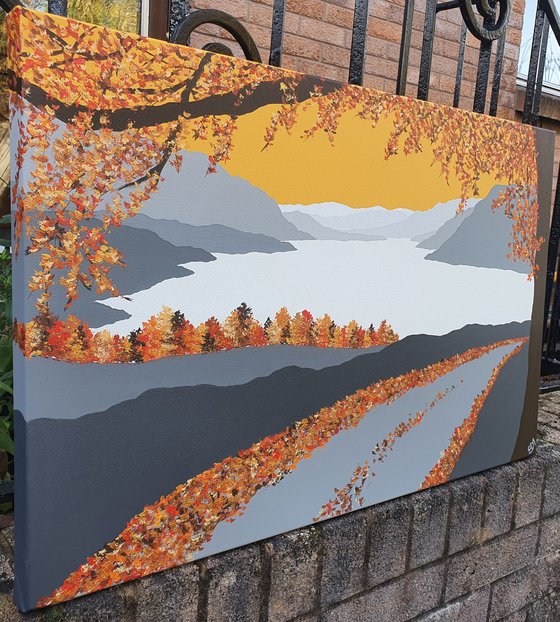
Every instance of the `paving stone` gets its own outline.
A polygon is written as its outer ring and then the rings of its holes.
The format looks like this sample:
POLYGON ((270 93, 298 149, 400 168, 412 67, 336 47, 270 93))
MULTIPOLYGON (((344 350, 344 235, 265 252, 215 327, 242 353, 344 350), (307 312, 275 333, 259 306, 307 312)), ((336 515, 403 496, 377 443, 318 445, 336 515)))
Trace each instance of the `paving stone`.
POLYGON ((541 524, 541 532, 539 546, 539 556, 545 556, 557 553, 560 549, 560 513, 553 516, 545 519, 544 518, 541 524))
POLYGON ((427 568, 415 570, 398 579, 379 586, 369 591, 365 594, 340 604, 325 614, 324 622, 403 622, 435 608, 440 601, 443 583, 444 571, 444 562, 427 568))
POLYGON ((23 622, 29 619, 38 619, 36 615, 32 617, 27 615, 25 616, 19 613, 13 601, 11 593, 0 593, 0 620, 3 622, 23 622))
POLYGON ((136 622, 152 622, 156 620, 160 622, 196 622, 197 616, 198 592, 198 582, 199 576, 198 567, 192 563, 155 574, 137 581, 134 585, 137 604, 136 609, 136 622))
POLYGON ((46 608, 44 622, 95 622, 127 622, 136 618, 136 605, 134 597, 134 589, 132 582, 81 597, 63 604, 58 608, 46 608), (60 617, 56 616, 60 613, 60 617))
POLYGON ((551 391, 540 396, 539 399, 539 406, 550 406, 552 407, 556 406, 560 411, 560 391, 551 391))
POLYGON ((13 556, 12 541, 10 537, 11 529, 5 529, 0 532, 0 594, 7 594, 11 593, 14 584, 13 561, 13 556))
POLYGON ((501 619, 499 622, 527 622, 528 608, 523 609, 511 614, 501 619))
POLYGON ((540 515, 543 481, 545 472, 544 469, 544 463, 538 455, 515 463, 518 473, 518 484, 515 503, 515 507, 514 524, 516 528, 526 525, 539 519, 540 515))
POLYGON ((363 587, 366 539, 367 535, 367 512, 355 512, 350 515, 324 522, 321 526, 323 537, 323 553, 321 598, 323 605, 329 605, 349 597, 359 592, 363 587))
POLYGON ((446 591, 446 601, 450 601, 469 592, 485 586, 533 562, 537 543, 538 527, 535 523, 520 529, 509 533, 473 549, 464 551, 456 555, 449 560, 448 575, 446 591))
POLYGON ((509 531, 511 527, 515 494, 517 481, 517 471, 511 464, 497 469, 491 470, 485 474, 487 480, 485 509, 483 517, 483 537, 485 540, 493 538, 503 534, 509 531))
POLYGON ((436 487, 414 496, 412 500, 413 512, 413 520, 411 528, 411 544, 409 564, 411 568, 416 568, 441 558, 444 552, 449 510, 449 504, 450 494, 446 487, 436 487))
POLYGON ((547 443, 554 444, 552 445, 559 446, 560 444, 560 430, 559 430, 550 426, 541 425, 543 426, 539 426, 539 431, 543 440, 547 443))
POLYGON ((320 532, 318 528, 312 527, 307 529, 295 531, 277 537, 265 544, 271 557, 270 586, 269 604, 268 609, 269 622, 282 622, 314 610, 317 597, 318 566, 320 545, 320 532))
POLYGON ((485 478, 477 475, 461 479, 452 483, 450 488, 452 496, 450 516, 449 537, 449 555, 473 546, 483 540, 482 521, 482 515, 484 502, 485 478))
POLYGON ((486 619, 489 604, 490 592, 490 588, 486 587, 458 600, 448 604, 427 615, 417 618, 416 622, 480 622, 486 619))
POLYGON ((208 585, 207 616, 207 622, 236 622, 237 620, 258 621, 260 610, 261 560, 260 546, 253 545, 208 558, 206 562, 206 577, 208 585))
POLYGON ((369 547, 369 560, 367 574, 367 585, 371 587, 398 576, 404 572, 406 565, 407 546, 411 515, 411 506, 409 498, 403 498, 379 505, 371 509, 373 525, 369 547))
POLYGON ((539 415, 538 417, 539 423, 543 424, 548 425, 555 428, 560 429, 560 418, 557 410, 552 412, 547 408, 539 410, 539 415))

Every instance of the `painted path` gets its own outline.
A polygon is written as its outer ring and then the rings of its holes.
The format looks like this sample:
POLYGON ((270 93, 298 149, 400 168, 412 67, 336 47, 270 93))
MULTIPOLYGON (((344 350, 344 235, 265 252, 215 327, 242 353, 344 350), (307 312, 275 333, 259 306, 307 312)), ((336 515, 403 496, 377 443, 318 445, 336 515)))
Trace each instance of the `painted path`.
POLYGON ((361 492, 364 507, 418 490, 430 470, 437 462, 442 451, 447 448, 453 431, 469 414, 475 397, 485 389, 493 370, 505 356, 515 350, 516 344, 510 344, 496 349, 451 371, 429 386, 412 389, 391 403, 370 409, 358 426, 341 432, 331 439, 328 444, 314 451, 310 457, 299 464, 295 471, 276 484, 259 490, 248 504, 244 514, 230 523, 222 522, 216 527, 211 541, 195 557, 203 557, 311 523, 319 514, 323 505, 335 496, 334 488, 343 489, 352 478, 357 466, 371 460, 374 447, 379 444, 402 422, 426 409, 426 414, 420 423, 395 442, 393 449, 385 454, 385 458, 374 466, 361 492), (438 393, 446 397, 437 399, 438 393), (435 406, 428 407, 436 399, 435 406))

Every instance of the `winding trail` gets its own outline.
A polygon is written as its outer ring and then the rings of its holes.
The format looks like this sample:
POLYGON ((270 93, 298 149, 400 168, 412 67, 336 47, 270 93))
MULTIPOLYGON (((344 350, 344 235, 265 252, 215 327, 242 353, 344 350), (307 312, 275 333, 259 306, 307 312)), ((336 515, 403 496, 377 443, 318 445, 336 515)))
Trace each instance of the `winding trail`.
POLYGON ((260 489, 249 502, 244 514, 230 523, 222 522, 216 527, 212 539, 196 557, 203 557, 308 524, 319 514, 323 505, 333 497, 335 488, 342 489, 352 480, 357 466, 372 460, 372 449, 386 439, 396 427, 429 406, 437 395, 447 391, 444 398, 437 401, 420 422, 399 439, 383 460, 371 466, 369 475, 361 491, 364 507, 407 494, 419 489, 449 443, 454 431, 470 413, 475 397, 484 391, 493 372, 505 356, 513 352, 518 344, 510 344, 495 349, 474 360, 460 366, 428 386, 414 388, 392 402, 371 408, 357 426, 340 432, 324 446, 317 449, 292 472, 275 485, 260 489))

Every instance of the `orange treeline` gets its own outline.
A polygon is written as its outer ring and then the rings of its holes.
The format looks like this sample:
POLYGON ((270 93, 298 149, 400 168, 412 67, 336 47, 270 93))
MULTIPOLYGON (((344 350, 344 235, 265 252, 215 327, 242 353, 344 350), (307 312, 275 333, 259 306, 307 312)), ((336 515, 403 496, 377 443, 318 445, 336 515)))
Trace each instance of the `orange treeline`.
POLYGON ((261 325, 253 316, 252 309, 243 302, 221 323, 213 316, 196 327, 180 312, 167 307, 127 335, 114 335, 105 330, 94 333, 86 323, 72 315, 63 320, 46 316, 38 316, 26 324, 16 324, 15 337, 18 344, 27 357, 40 356, 78 363, 119 363, 144 362, 164 357, 207 353, 238 348, 285 344, 297 346, 313 346, 323 348, 363 348, 394 343, 399 337, 384 319, 377 328, 372 325, 365 329, 353 320, 344 326, 339 326, 326 314, 316 320, 307 309, 297 313, 292 317, 285 306, 261 325))
MULTIPOLYGON (((243 514, 252 497, 263 487, 275 484, 296 469, 297 465, 341 431, 357 426, 369 410, 381 404, 388 404, 415 387, 430 385, 442 376, 470 361, 474 360, 495 349, 511 344, 522 345, 527 338, 506 340, 471 349, 419 370, 414 370, 394 378, 378 381, 294 424, 283 430, 224 460, 179 486, 167 496, 163 496, 132 519, 120 535, 91 557, 58 588, 37 603, 38 607, 50 605, 175 566, 187 562, 211 540, 216 527, 221 521, 231 522, 243 514)), ((365 475, 363 469, 355 475, 357 480, 365 475)), ((507 358, 514 356, 515 350, 507 358)))

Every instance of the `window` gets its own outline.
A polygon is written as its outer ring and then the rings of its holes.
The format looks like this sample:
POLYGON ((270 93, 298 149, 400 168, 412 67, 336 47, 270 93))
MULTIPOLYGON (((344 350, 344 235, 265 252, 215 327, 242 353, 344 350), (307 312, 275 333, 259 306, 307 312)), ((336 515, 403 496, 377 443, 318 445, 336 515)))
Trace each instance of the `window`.
MULTIPOLYGON (((531 53, 533 32, 535 23, 537 0, 526 0, 525 12, 524 17, 518 69, 518 76, 521 83, 525 82, 527 77, 531 53)), ((560 95, 560 48, 551 30, 548 37, 547 55, 546 58, 543 84, 546 91, 560 95)), ((553 0, 555 3, 559 0, 553 0)))
POLYGON ((128 32, 140 33, 141 26, 142 4, 142 0, 68 0, 68 17, 83 21, 105 26, 128 32))

